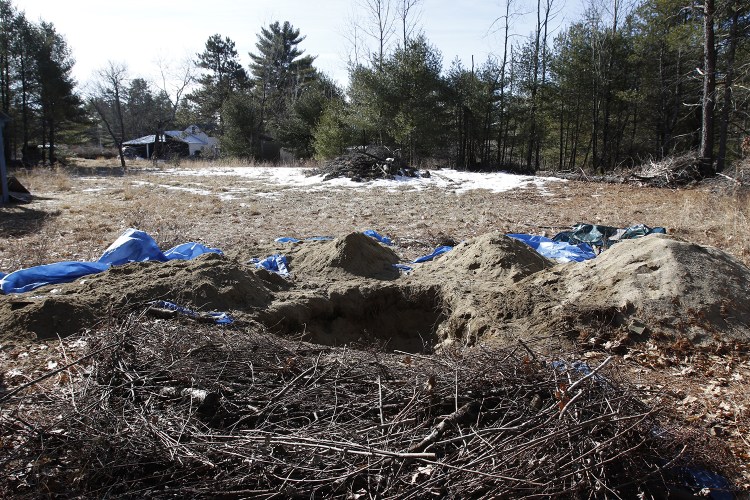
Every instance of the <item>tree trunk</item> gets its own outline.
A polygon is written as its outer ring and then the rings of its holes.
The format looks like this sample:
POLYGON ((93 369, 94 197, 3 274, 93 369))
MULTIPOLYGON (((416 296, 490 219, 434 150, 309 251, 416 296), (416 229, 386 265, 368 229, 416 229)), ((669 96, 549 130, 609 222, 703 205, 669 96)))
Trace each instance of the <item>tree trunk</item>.
POLYGON ((701 144, 700 149, 700 172, 702 176, 707 177, 715 173, 713 162, 713 130, 715 99, 715 73, 716 58, 714 38, 714 15, 715 11, 714 0, 704 0, 704 63, 701 144))
POLYGON ((539 59, 540 41, 542 28, 541 15, 541 0, 537 0, 537 21, 535 37, 534 53, 532 62, 534 74, 532 78, 531 99, 531 106, 529 119, 530 121, 530 128, 527 146, 526 161, 526 167, 527 171, 531 171, 532 165, 533 152, 535 151, 536 131, 537 126, 536 119, 537 95, 539 76, 539 59))
POLYGON ((723 104, 720 124, 719 145, 717 160, 716 169, 719 173, 724 170, 726 157, 728 132, 732 103, 733 98, 732 93, 732 89, 734 74, 734 65, 738 36, 739 2, 735 0, 732 7, 733 10, 731 26, 724 84, 724 100, 723 104))

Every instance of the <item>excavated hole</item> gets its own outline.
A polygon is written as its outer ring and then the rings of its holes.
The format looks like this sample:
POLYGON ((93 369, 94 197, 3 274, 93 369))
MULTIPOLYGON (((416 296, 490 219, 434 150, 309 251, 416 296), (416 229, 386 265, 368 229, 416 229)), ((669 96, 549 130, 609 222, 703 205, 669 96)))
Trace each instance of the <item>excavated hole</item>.
POLYGON ((393 285, 365 287, 356 286, 329 292, 328 297, 308 297, 297 302, 291 301, 277 306, 261 320, 269 330, 282 335, 299 336, 302 340, 331 346, 354 345, 358 347, 375 346, 389 350, 395 350, 417 353, 431 352, 437 341, 436 331, 445 318, 440 290, 438 286, 426 287, 408 287, 393 285))

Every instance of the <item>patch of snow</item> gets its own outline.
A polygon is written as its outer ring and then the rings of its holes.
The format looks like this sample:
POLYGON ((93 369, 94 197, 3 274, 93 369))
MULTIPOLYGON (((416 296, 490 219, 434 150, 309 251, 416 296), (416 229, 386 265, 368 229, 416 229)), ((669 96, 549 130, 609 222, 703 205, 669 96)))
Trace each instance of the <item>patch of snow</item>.
MULTIPOLYGON (((346 178, 335 178, 324 182, 322 175, 308 175, 311 169, 299 167, 214 167, 203 169, 170 169, 162 171, 161 175, 176 176, 236 176, 251 182, 261 182, 308 191, 318 191, 334 189, 371 189, 378 188, 388 190, 422 190, 430 188, 440 189, 460 194, 470 191, 483 189, 496 193, 522 188, 535 187, 547 196, 551 195, 546 186, 553 182, 567 182, 563 179, 511 174, 500 172, 481 173, 444 169, 431 171, 430 177, 408 177, 396 176, 393 180, 381 179, 363 182, 356 182, 346 178)), ((253 194, 260 197, 277 197, 280 193, 264 191, 253 194)), ((169 186, 161 186, 166 188, 179 189, 169 186)), ((240 189, 233 193, 242 193, 240 189)), ((228 199, 232 195, 224 194, 228 199)))

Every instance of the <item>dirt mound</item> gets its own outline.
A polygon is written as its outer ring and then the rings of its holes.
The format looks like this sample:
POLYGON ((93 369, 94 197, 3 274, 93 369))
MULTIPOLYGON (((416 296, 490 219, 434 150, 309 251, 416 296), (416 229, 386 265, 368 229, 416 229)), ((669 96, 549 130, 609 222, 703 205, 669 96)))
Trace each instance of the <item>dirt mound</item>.
POLYGON ((261 273, 215 254, 206 254, 190 261, 173 261, 165 263, 146 262, 114 267, 103 273, 86 277, 74 283, 46 287, 31 293, 19 295, 0 296, 0 331, 12 335, 46 338, 69 335, 85 328, 91 328, 121 312, 145 308, 147 303, 154 300, 167 300, 199 311, 215 311, 248 310, 265 306, 271 301, 268 286, 262 279, 261 273))
POLYGON ((680 241, 659 234, 639 239, 620 242, 596 259, 576 265, 563 267, 560 276, 562 310, 570 307, 588 310, 617 311, 615 322, 626 322, 638 318, 653 330, 660 328, 686 334, 694 340, 701 340, 716 334, 750 340, 747 326, 750 322, 750 298, 746 292, 750 287, 750 269, 729 255, 717 249, 680 241))
POLYGON ((421 272, 449 275, 461 280, 472 279, 516 282, 532 274, 553 266, 553 262, 541 256, 527 245, 519 241, 498 232, 493 232, 463 242, 440 258, 424 264, 421 272))
POLYGON ((441 276, 442 296, 445 306, 445 319, 436 331, 438 342, 469 344, 493 337, 502 343, 513 342, 519 337, 531 342, 547 337, 550 346, 562 345, 570 349, 583 342, 606 343, 611 346, 659 338, 670 339, 682 338, 699 345, 708 341, 733 342, 750 340, 750 299, 746 292, 750 286, 750 269, 722 251, 657 235, 619 243, 593 260, 553 266, 519 242, 511 242, 502 235, 490 234, 466 242, 420 271, 417 279, 436 281, 436 276, 441 276))
POLYGON ((273 333, 298 337, 305 341, 334 346, 353 345, 362 347, 372 345, 411 352, 429 352, 437 342, 436 329, 443 320, 440 286, 406 286, 394 283, 383 284, 375 282, 365 283, 352 281, 341 283, 329 289, 325 294, 305 292, 299 293, 293 292, 275 302, 269 308, 259 312, 257 319, 273 333))
POLYGON ((320 242, 306 242, 297 252, 290 256, 290 270, 297 276, 313 276, 347 275, 385 280, 391 280, 399 277, 399 271, 393 265, 399 262, 399 258, 394 251, 362 233, 356 232, 330 241, 320 242))
POLYGON ((709 340, 748 341, 750 318, 750 269, 722 251, 655 235, 619 243, 592 261, 554 265, 521 242, 493 232, 467 241, 437 260, 418 267, 411 276, 399 279, 399 271, 392 266, 400 261, 394 251, 362 233, 353 233, 332 241, 300 243, 287 253, 295 280, 288 281, 211 253, 191 261, 128 264, 72 283, 25 294, 0 297, 0 331, 10 335, 63 336, 92 327, 124 311, 143 310, 147 302, 161 298, 200 311, 237 311, 264 324, 273 331, 331 345, 350 343, 380 343, 411 351, 428 350, 442 342, 472 344, 491 337, 507 343, 519 337, 529 341, 555 335, 568 346, 596 340, 636 341, 659 337, 687 339, 698 344, 709 340))

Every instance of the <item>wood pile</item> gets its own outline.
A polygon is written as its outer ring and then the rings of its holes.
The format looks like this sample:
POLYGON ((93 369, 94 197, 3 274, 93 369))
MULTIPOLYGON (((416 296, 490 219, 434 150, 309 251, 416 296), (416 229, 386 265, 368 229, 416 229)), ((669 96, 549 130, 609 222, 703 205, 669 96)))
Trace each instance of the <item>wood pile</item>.
POLYGON ((312 175, 323 175, 325 181, 337 178, 348 178, 356 182, 363 182, 378 179, 394 179, 396 175, 411 177, 419 177, 419 172, 402 161, 400 157, 384 147, 370 146, 366 147, 353 150, 326 162, 322 167, 313 171, 312 175))
POLYGON ((193 323, 133 318, 131 322, 77 339, 89 346, 89 354, 57 370, 53 384, 0 395, 0 436, 4 458, 0 459, 0 497, 111 498, 550 498, 596 497, 605 498, 667 497, 677 466, 691 465, 691 437, 673 432, 633 390, 616 382, 609 358, 592 367, 557 357, 545 360, 529 348, 476 350, 467 356, 456 352, 439 356, 327 347, 271 336, 254 327, 221 329, 193 323))
POLYGON ((651 161, 643 166, 637 171, 632 172, 624 178, 628 182, 657 187, 675 188, 687 185, 701 179, 699 159, 694 153, 681 156, 668 157, 658 162, 651 161))

